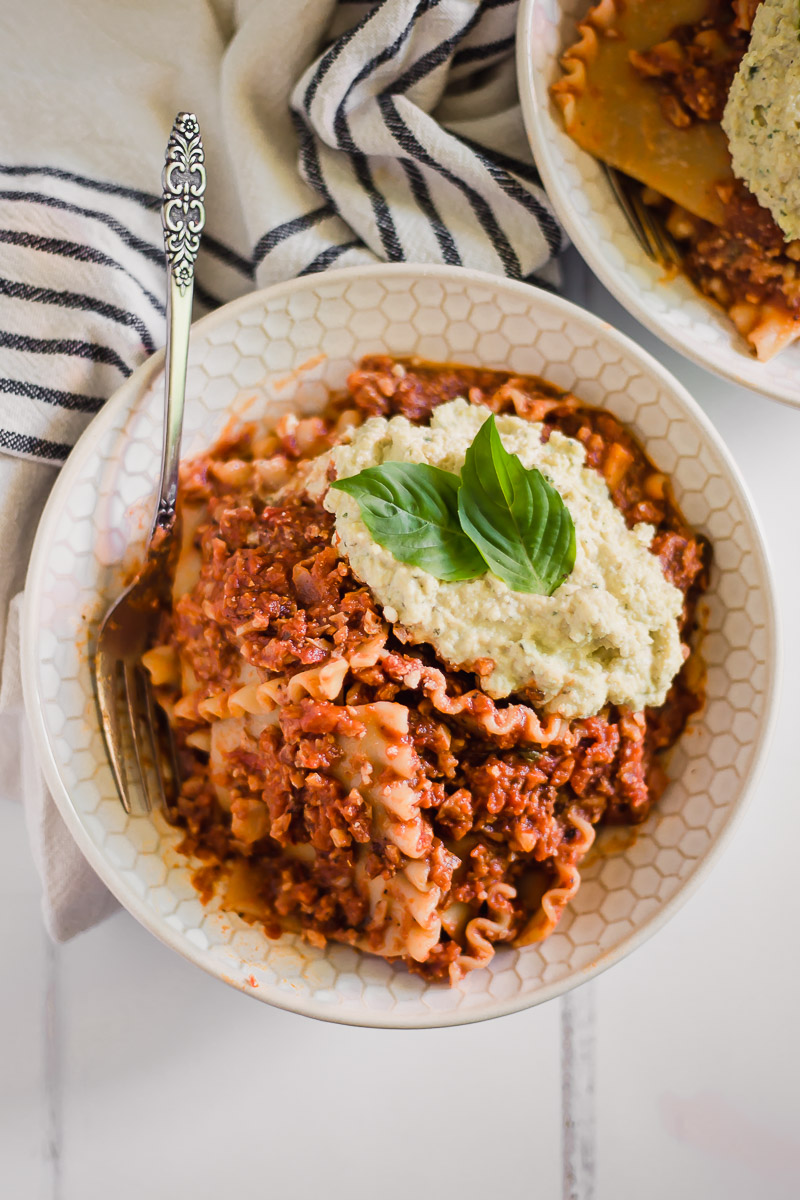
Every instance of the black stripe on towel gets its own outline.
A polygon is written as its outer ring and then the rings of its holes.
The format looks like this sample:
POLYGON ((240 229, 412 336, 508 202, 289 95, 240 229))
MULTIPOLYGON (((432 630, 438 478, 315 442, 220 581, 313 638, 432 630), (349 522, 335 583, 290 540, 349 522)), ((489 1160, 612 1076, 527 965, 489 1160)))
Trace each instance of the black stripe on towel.
POLYGON ((36 303, 51 304, 60 307, 96 313, 120 325, 133 329, 138 333, 143 347, 150 353, 154 352, 156 345, 145 323, 137 315, 95 298, 84 294, 33 286, 11 280, 0 278, 0 295, 36 303))
POLYGON ((205 306, 210 310, 220 307, 223 302, 220 298, 208 291, 198 280, 195 275, 194 286, 194 298, 205 306))
POLYGON ((524 277, 524 282, 530 284, 554 295, 560 295, 559 289, 549 282, 539 277, 535 271, 524 277))
POLYGON ((402 75, 394 81, 388 91, 395 94, 405 92, 427 75, 431 73, 448 60, 457 45, 475 26, 483 15, 483 11, 479 7, 464 25, 457 32, 423 55, 402 75))
POLYGON ((127 378, 133 371, 116 352, 108 346, 76 339, 48 339, 36 338, 8 331, 0 331, 0 347, 29 353, 49 355, 61 355, 89 360, 115 367, 127 378))
POLYGON ((485 156, 507 171, 514 174, 527 181, 540 187, 543 186, 538 170, 532 162, 527 162, 513 157, 493 148, 490 149, 468 137, 458 133, 459 140, 479 155, 485 156))
POLYGON ((318 208, 274 227, 261 237, 254 250, 254 259, 256 266, 260 265, 269 253, 279 244, 288 238, 312 228, 324 220, 334 215, 336 210, 330 202, 318 208))
POLYGON ((508 53, 515 46, 516 36, 512 34, 506 38, 490 43, 463 48, 455 53, 452 63, 454 67, 472 63, 479 63, 496 56, 508 53))
MULTIPOLYGON (((121 197, 138 204, 147 211, 158 212, 162 201, 160 195, 105 181, 95 179, 59 168, 43 166, 0 165, 0 175, 20 177, 31 175, 40 175, 72 183, 101 194, 121 197)), ((211 235, 204 232, 203 239, 203 247, 229 266, 250 278, 254 275, 253 263, 211 235)))
POLYGON ((61 463, 66 459, 72 448, 69 444, 53 442, 45 439, 37 438, 0 428, 0 447, 11 452, 41 459, 53 463, 61 463))
MULTIPOLYGON (((333 123, 334 133, 338 147, 349 155, 357 179, 369 196, 378 232, 388 261, 401 261, 405 257, 389 206, 381 191, 376 186, 367 157, 354 142, 346 115, 346 104, 351 93, 380 67, 394 59, 410 36, 418 19, 438 4, 440 0, 418 0, 414 11, 403 29, 394 40, 366 62, 348 86, 338 105, 333 123)), ((310 115, 306 104, 306 113, 310 115)))
POLYGON ((25 381, 5 378, 0 378, 0 393, 14 395, 45 402, 67 410, 94 414, 103 406, 105 399, 29 383, 25 381))
POLYGON ((520 279, 522 271, 521 264, 517 255, 498 223, 492 209, 483 196, 448 168, 436 161, 418 140, 402 119, 391 95, 385 94, 378 98, 378 103, 387 127, 403 150, 414 159, 428 166, 461 190, 469 202, 478 221, 502 263, 505 274, 514 279, 520 279))
POLYGON ((77 184, 103 194, 117 196, 131 200, 148 210, 157 210, 162 199, 156 194, 114 183, 98 180, 59 168, 46 166, 34 166, 11 164, 0 164, 0 175, 19 177, 37 174, 77 184))
POLYGON ((304 268, 299 273, 299 277, 323 271, 345 253, 352 249, 362 247, 363 243, 357 239, 338 245, 332 245, 322 251, 304 268))
POLYGON ((251 280, 255 277, 255 266, 253 261, 244 257, 225 244, 221 242, 212 235, 204 231, 201 242, 201 250, 212 255, 229 267, 251 280))
POLYGON ((303 99, 303 108, 308 111, 322 82, 329 70, 341 53, 349 43, 383 6, 386 0, 380 0, 372 10, 365 14, 363 18, 339 37, 323 55, 314 74, 308 84, 303 99))
POLYGON ((450 232, 444 224, 432 199, 423 175, 415 163, 403 157, 400 161, 408 180, 411 191, 417 204, 428 220, 446 263, 459 266, 463 265, 460 255, 450 232))
MULTIPOLYGON (((402 261, 405 257, 390 208, 383 194, 375 185, 368 159, 366 155, 354 148, 348 152, 356 178, 369 197, 378 231, 388 261, 402 261)), ((344 127, 347 131, 346 140, 354 147, 345 118, 344 127)))
POLYGON ((98 210, 85 208, 46 194, 37 192, 20 192, 1 190, 0 200, 41 204, 48 207, 68 212, 101 222, 114 232, 128 247, 160 266, 164 263, 164 251, 136 235, 107 213, 98 210))
POLYGON ((480 147, 475 146, 473 152, 486 168, 492 177, 505 193, 515 200, 535 217, 552 254, 557 255, 562 249, 562 236, 558 225, 550 212, 536 197, 524 189, 505 169, 494 162, 492 156, 480 147))
POLYGON ((0 243, 14 244, 37 251, 56 255, 111 268, 122 271, 134 282, 157 311, 163 316, 166 311, 164 303, 123 266, 119 261, 92 247, 84 244, 58 238, 45 237, 28 232, 0 229, 0 243))
POLYGON ((318 153, 314 137, 301 112, 293 110, 291 115, 299 147, 300 157, 304 174, 310 186, 325 199, 332 212, 336 211, 332 197, 322 174, 318 153))

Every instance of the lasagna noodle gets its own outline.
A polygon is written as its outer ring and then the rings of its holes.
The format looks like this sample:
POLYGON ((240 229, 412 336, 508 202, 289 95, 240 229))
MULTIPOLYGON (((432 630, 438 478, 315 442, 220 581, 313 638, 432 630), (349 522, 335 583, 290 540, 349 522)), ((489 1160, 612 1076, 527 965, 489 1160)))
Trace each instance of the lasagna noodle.
POLYGON ((470 953, 461 953, 450 966, 449 975, 451 985, 459 982, 468 972, 485 967, 494 955, 496 943, 510 940, 513 936, 513 909, 510 902, 516 897, 516 889, 508 884, 496 883, 489 886, 486 903, 491 916, 474 918, 467 923, 464 934, 464 939, 470 953))
POLYGON ((556 861, 554 866, 555 882, 544 892, 540 907, 529 920, 514 942, 515 946, 522 947, 544 940, 553 932, 567 905, 577 892, 580 885, 580 875, 575 864, 583 858, 591 847, 595 838, 595 830, 591 823, 578 813, 570 812, 569 821, 579 835, 572 843, 571 861, 556 861))
POLYGON ((431 825, 421 815, 420 804, 425 794, 423 768, 409 738, 409 710, 405 705, 386 702, 351 707, 348 711, 364 731, 356 736, 337 736, 344 754, 333 770, 346 787, 356 786, 372 808, 372 839, 392 843, 408 861, 404 867, 386 880, 380 876, 364 882, 370 901, 369 935, 359 940, 364 948, 391 958, 407 953, 414 961, 424 961, 441 936, 441 919, 438 909, 442 891, 430 881, 427 857, 432 841, 431 825))
POLYGON ((752 303, 745 300, 734 303, 728 310, 728 314, 738 330, 754 348, 759 361, 767 361, 800 338, 800 321, 787 310, 774 305, 752 303))
POLYGON ((698 122, 686 129, 675 128, 663 116, 657 89, 634 69, 628 57, 631 50, 644 51, 668 37, 674 27, 699 21, 709 9, 709 0, 623 0, 601 0, 578 26, 579 40, 563 54, 564 77, 553 84, 552 93, 563 113, 567 133, 586 151, 709 221, 721 225, 725 212, 718 190, 719 185, 733 179, 727 141, 720 125, 710 122, 698 122))

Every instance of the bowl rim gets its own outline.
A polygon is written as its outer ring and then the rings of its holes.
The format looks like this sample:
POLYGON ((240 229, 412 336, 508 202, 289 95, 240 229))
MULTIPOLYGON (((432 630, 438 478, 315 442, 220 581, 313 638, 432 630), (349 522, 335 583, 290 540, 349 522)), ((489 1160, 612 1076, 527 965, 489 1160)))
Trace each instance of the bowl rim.
MULTIPOLYGON (((632 316, 674 350, 713 373, 739 386, 745 387, 759 395, 794 408, 800 408, 800 385, 792 386, 773 379, 766 371, 760 380, 755 368, 767 366, 731 346, 731 354, 737 354, 738 364, 726 354, 705 353, 700 345, 683 341, 678 333, 669 329, 641 302, 629 281, 628 270, 611 267, 600 250, 600 243, 574 208, 563 188, 561 174, 556 164, 551 161, 549 146, 542 127, 543 123, 554 119, 549 107, 541 104, 537 93, 532 58, 528 49, 533 38, 535 13, 542 8, 543 0, 521 0, 516 29, 516 68, 523 121, 536 165, 549 198, 572 243, 600 281, 632 316)), ((697 299, 716 312, 720 311, 701 292, 696 292, 697 299)), ((561 9, 561 0, 551 0, 561 9)))
POLYGON ((745 481, 719 433, 691 395, 667 369, 629 337, 572 302, 529 284, 466 268, 423 264, 379 264, 334 270, 281 283, 244 295, 198 320, 192 327, 192 337, 209 332, 240 312, 289 294, 317 287, 391 275, 471 282, 482 287, 509 290, 614 341, 677 399, 686 416, 704 432, 723 462, 729 482, 752 526, 755 552, 762 572, 767 632, 765 703, 761 733, 747 774, 740 780, 738 794, 727 821, 675 894, 617 945, 578 970, 520 999, 493 1002, 479 1009, 440 1014, 432 1010, 415 1018, 393 1018, 392 1014, 364 1008, 363 1017, 343 1016, 308 997, 253 987, 224 973, 143 901, 126 883, 92 840, 63 782, 46 728, 38 684, 37 630, 42 579, 47 567, 50 528, 86 459, 123 409, 132 409, 161 371, 165 351, 159 350, 137 369, 110 398, 86 428, 56 479, 38 525, 26 578, 20 635, 20 662, 25 709, 37 757, 48 788, 67 827, 87 861, 123 907, 162 942, 211 975, 274 1007, 333 1023, 376 1028, 438 1028, 479 1022, 523 1011, 569 991, 611 967, 651 937, 682 907, 706 877, 738 824, 763 767, 775 727, 782 661, 774 578, 756 509, 745 481))

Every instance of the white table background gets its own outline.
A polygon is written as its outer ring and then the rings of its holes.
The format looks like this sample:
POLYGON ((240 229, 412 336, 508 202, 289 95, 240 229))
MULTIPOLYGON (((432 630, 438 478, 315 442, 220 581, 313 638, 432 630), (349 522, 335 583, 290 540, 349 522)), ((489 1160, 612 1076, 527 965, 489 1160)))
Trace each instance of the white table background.
POLYGON ((4 1200, 208 1200, 221 1196, 399 1200, 419 1194, 466 1200, 675 1200, 794 1199, 800 1195, 800 1021, 800 892, 795 879, 800 832, 800 794, 795 763, 800 730, 796 667, 800 662, 798 518, 800 507, 800 414, 719 380, 666 348, 623 312, 573 255, 567 262, 567 294, 633 336, 683 380, 725 437, 751 488, 771 552, 784 628, 785 680, 780 716, 768 763, 728 849, 708 880, 664 930, 627 960, 566 998, 496 1022, 439 1031, 373 1031, 327 1025, 270 1009, 222 985, 165 948, 123 911, 67 946, 51 946, 40 923, 38 887, 12 779, 0 782, 0 1192, 4 1200))

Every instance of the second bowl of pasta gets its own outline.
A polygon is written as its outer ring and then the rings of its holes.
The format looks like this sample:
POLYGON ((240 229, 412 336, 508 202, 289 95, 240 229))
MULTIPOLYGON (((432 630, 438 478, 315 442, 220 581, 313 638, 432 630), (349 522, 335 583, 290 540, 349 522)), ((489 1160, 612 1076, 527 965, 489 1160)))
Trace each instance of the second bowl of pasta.
POLYGON ((535 159, 554 206, 578 250, 605 285, 631 313, 667 343, 714 372, 772 398, 800 406, 797 286, 799 243, 787 242, 768 213, 734 176, 721 120, 731 81, 747 49, 755 5, 703 0, 620 4, 615 0, 522 0, 518 30, 518 73, 524 118, 535 159), (648 257, 633 232, 604 170, 604 162, 632 177, 640 200, 672 235, 681 265, 664 267, 648 257))

